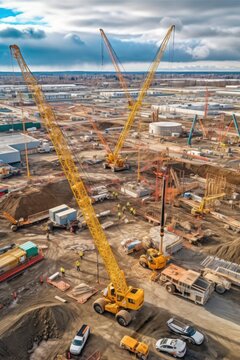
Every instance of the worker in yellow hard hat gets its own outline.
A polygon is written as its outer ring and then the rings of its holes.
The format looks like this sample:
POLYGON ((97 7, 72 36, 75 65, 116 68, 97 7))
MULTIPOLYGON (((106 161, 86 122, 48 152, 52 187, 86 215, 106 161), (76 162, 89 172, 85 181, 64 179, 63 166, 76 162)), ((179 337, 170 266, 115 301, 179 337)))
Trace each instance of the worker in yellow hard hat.
POLYGON ((117 204, 118 211, 119 210, 121 209, 121 204, 117 204))
POLYGON ((79 256, 81 260, 82 260, 82 259, 84 255, 84 254, 83 250, 80 250, 79 252, 79 256))
POLYGON ((62 277, 66 276, 65 275, 65 271, 64 267, 61 267, 60 270, 62 277))
POLYGON ((81 272, 80 271, 80 262, 78 259, 75 264, 76 266, 77 271, 81 272))
POLYGON ((122 213, 120 212, 118 212, 118 219, 120 220, 122 216, 122 213))

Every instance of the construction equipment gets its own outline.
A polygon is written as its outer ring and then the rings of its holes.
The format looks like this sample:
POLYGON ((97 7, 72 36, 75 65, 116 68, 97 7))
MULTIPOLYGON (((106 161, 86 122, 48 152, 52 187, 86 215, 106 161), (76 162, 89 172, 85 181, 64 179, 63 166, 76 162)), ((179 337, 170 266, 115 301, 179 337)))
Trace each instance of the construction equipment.
POLYGON ((232 125, 233 124, 234 124, 237 134, 238 138, 240 138, 240 131, 239 127, 235 114, 232 114, 232 121, 230 122, 228 127, 224 135, 223 134, 222 142, 224 141, 232 125))
POLYGON ((217 194, 208 196, 204 196, 199 206, 197 207, 193 207, 191 210, 191 214, 195 216, 196 215, 201 215, 210 213, 211 209, 208 207, 207 206, 214 200, 222 198, 225 196, 225 193, 219 193, 221 194, 217 194))
POLYGON ((11 230, 14 231, 14 232, 18 230, 18 228, 23 227, 27 225, 31 225, 33 224, 47 219, 49 216, 48 210, 46 210, 29 216, 28 218, 21 218, 17 220, 7 212, 6 211, 2 213, 2 216, 6 219, 12 224, 11 226, 11 230))
POLYGON ((166 48, 171 35, 175 28, 174 24, 168 29, 167 33, 162 42, 158 50, 155 58, 150 67, 150 69, 142 87, 140 91, 137 99, 133 106, 126 122, 120 135, 117 143, 113 152, 108 153, 106 159, 105 168, 110 168, 114 171, 121 171, 119 170, 129 169, 129 165, 126 163, 126 159, 123 159, 120 155, 121 150, 127 137, 130 130, 134 122, 137 112, 140 108, 147 92, 151 84, 154 77, 156 71, 166 48))
POLYGON ((161 284, 165 286, 166 290, 171 294, 176 294, 186 298, 193 301, 194 303, 204 305, 208 300, 214 290, 214 284, 203 278, 200 273, 192 270, 188 270, 178 266, 171 264, 165 269, 161 272, 160 279, 161 284))
MULTIPOLYGON (((192 138, 194 131, 198 118, 198 117, 196 114, 193 119, 191 128, 189 134, 187 142, 187 145, 190 146, 192 145, 192 138)), ((202 122, 200 118, 199 121, 199 123, 201 126, 203 134, 206 138, 207 134, 202 122)))
POLYGON ((11 45, 10 48, 13 56, 17 61, 21 70, 24 79, 37 105, 40 114, 53 145, 71 189, 78 205, 81 210, 99 253, 102 258, 107 271, 110 278, 111 282, 103 292, 103 297, 95 301, 93 305, 94 309, 97 313, 102 314, 106 311, 110 312, 116 315, 116 319, 120 325, 127 326, 131 320, 131 315, 129 310, 138 310, 143 306, 144 300, 144 293, 143 289, 131 287, 127 283, 123 271, 121 271, 108 242, 105 234, 96 215, 89 196, 80 174, 69 146, 57 122, 54 112, 47 102, 43 93, 35 78, 28 67, 17 45, 11 45))
POLYGON ((125 336, 121 339, 120 343, 120 347, 127 350, 131 353, 134 353, 138 359, 145 360, 147 360, 149 353, 149 346, 146 344, 142 342, 140 342, 133 338, 129 336, 125 336))
POLYGON ((131 96, 129 90, 128 92, 128 87, 119 67, 118 62, 117 56, 105 33, 103 30, 104 29, 99 29, 100 31, 100 33, 105 43, 111 59, 115 68, 116 73, 118 77, 120 83, 127 98, 128 102, 129 108, 132 108, 134 104, 134 101, 131 96))
POLYGON ((148 249, 146 254, 140 256, 139 260, 139 264, 144 267, 153 270, 158 270, 163 269, 166 265, 170 257, 163 254, 163 240, 164 236, 165 214, 165 208, 166 186, 167 178, 165 174, 163 177, 162 195, 161 200, 161 210, 160 231, 160 247, 159 251, 153 248, 148 249))

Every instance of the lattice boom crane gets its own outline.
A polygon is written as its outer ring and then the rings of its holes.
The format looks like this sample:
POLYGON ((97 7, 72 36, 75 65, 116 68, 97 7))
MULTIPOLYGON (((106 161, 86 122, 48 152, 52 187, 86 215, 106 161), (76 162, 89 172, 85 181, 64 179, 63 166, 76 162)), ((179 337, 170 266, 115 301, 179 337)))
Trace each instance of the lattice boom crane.
POLYGON ((133 106, 126 122, 115 147, 114 151, 108 154, 106 160, 106 167, 110 167, 114 170, 118 170, 126 168, 125 160, 120 157, 120 152, 126 139, 135 119, 137 111, 139 110, 146 95, 147 91, 151 85, 153 79, 168 43, 172 33, 176 27, 173 24, 168 30, 166 35, 163 40, 159 48, 155 58, 150 67, 150 69, 142 87, 140 91, 137 99, 133 106))
POLYGON ((131 322, 131 315, 128 310, 138 310, 142 307, 144 300, 144 291, 138 288, 134 288, 126 283, 124 273, 120 269, 105 235, 96 215, 90 199, 75 162, 67 142, 60 128, 57 123, 55 115, 51 107, 47 102, 41 88, 38 84, 36 79, 28 67, 17 45, 11 45, 10 49, 13 56, 17 61, 21 70, 24 79, 29 89, 33 96, 45 126, 56 151, 57 155, 78 205, 81 210, 100 255, 102 258, 106 269, 110 278, 111 282, 104 291, 104 297, 95 301, 94 306, 95 311, 102 314, 105 310, 115 314, 119 325, 126 326, 131 322))

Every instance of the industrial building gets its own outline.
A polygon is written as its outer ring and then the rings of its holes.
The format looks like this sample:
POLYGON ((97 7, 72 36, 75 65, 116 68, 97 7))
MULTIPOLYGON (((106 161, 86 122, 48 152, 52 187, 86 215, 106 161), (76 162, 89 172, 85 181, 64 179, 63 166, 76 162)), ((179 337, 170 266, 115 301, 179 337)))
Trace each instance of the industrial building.
MULTIPOLYGON (((156 105, 152 105, 152 109, 155 110, 159 109, 158 110, 162 113, 173 113, 177 114, 194 115, 204 116, 204 109, 205 103, 203 102, 194 102, 196 103, 178 104, 156 105)), ((211 103, 209 101, 208 108, 208 114, 211 115, 218 115, 218 114, 233 108, 233 105, 229 104, 211 103)))
POLYGON ((35 149, 39 146, 40 142, 34 138, 28 135, 20 133, 21 134, 1 135, 0 138, 0 160, 1 160, 5 163, 11 164, 13 163, 17 163, 21 161, 21 153, 25 148, 25 144, 27 144, 28 151, 29 150, 35 149))

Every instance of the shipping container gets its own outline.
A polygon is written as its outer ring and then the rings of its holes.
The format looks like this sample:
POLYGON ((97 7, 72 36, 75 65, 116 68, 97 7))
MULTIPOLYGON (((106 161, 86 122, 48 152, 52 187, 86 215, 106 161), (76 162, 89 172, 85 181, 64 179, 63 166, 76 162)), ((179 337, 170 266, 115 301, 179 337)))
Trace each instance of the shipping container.
POLYGON ((56 207, 49 209, 49 216, 51 221, 55 222, 56 220, 55 218, 57 213, 62 212, 70 208, 65 204, 61 204, 63 205, 60 205, 56 207))
POLYGON ((0 274, 1 274, 9 270, 10 270, 18 265, 18 263, 19 263, 17 258, 13 256, 9 255, 5 256, 1 255, 0 258, 0 274))
POLYGON ((23 250, 23 251, 27 253, 26 254, 27 258, 28 258, 38 255, 38 248, 33 242, 29 241, 19 246, 19 248, 23 250))
POLYGON ((77 211, 75 209, 69 208, 69 209, 56 214, 56 223, 59 225, 67 225, 68 223, 77 219, 77 211))
POLYGON ((0 256, 0 273, 6 272, 7 271, 15 267, 19 264, 25 262, 26 258, 26 252, 23 250, 19 248, 14 248, 1 255, 0 256))

